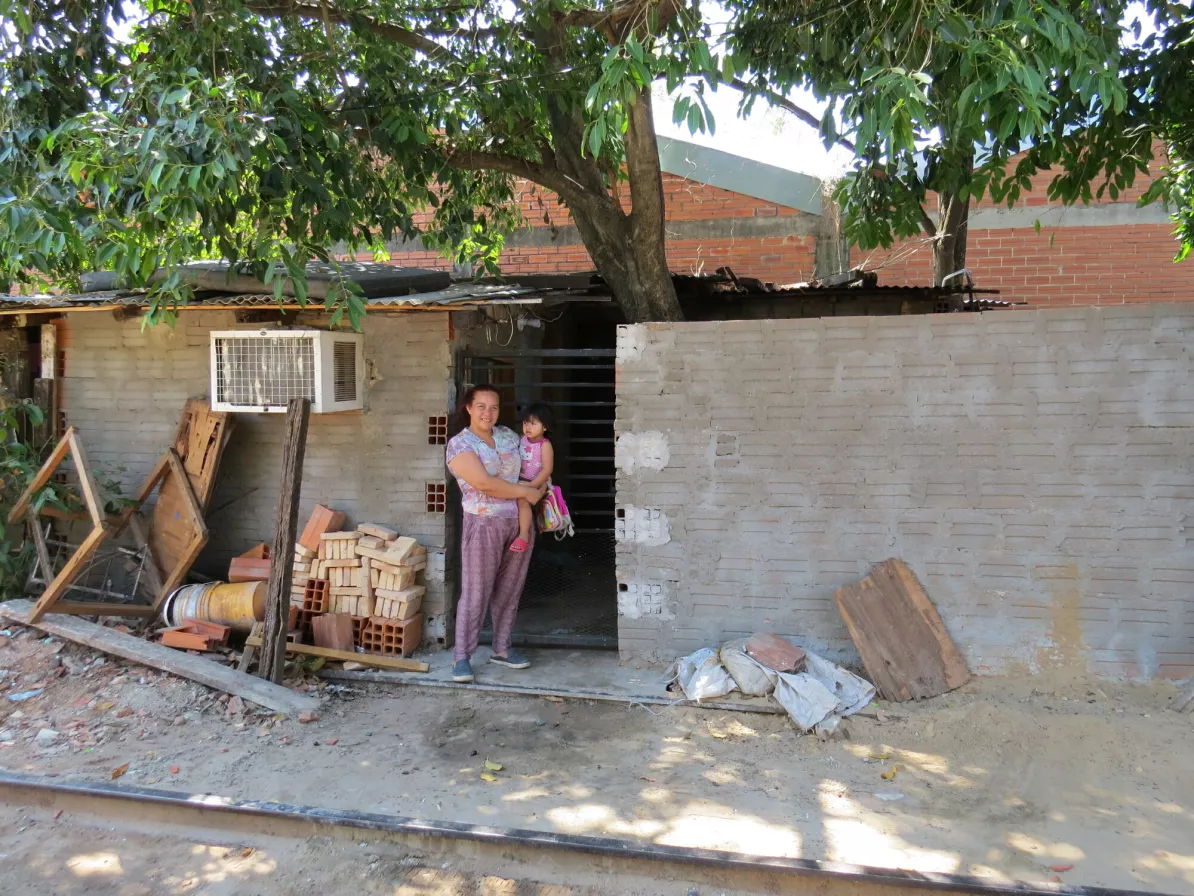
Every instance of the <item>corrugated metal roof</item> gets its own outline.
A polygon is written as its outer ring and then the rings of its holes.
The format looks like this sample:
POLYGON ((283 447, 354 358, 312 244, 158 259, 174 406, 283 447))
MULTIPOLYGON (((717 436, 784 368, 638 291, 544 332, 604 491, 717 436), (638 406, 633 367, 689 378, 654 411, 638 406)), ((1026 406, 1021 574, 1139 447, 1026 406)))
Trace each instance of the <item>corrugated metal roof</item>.
MULTIPOLYGON (((458 284, 444 289, 406 295, 372 297, 365 300, 368 307, 418 307, 495 304, 541 305, 546 298, 568 298, 568 292, 538 289, 514 285, 458 284)), ((20 296, 0 296, 0 310, 16 310, 39 309, 64 310, 109 306, 144 307, 147 302, 144 290, 108 290, 58 296, 43 294, 20 296)), ((278 301, 272 293, 244 294, 215 294, 199 293, 185 307, 230 307, 275 306, 278 301)), ((307 307, 318 310, 322 305, 322 300, 310 299, 307 307)), ((290 307, 295 304, 292 298, 283 296, 283 303, 290 307)))

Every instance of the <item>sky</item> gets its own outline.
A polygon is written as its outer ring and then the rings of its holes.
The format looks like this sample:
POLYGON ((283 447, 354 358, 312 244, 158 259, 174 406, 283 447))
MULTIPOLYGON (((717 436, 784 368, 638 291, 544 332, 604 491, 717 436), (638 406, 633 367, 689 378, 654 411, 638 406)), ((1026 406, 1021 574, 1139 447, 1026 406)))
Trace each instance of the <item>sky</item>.
MULTIPOLYGON (((829 179, 840 176, 848 166, 852 154, 838 147, 831 152, 825 149, 818 133, 783 110, 771 108, 762 100, 757 101, 750 116, 739 119, 737 110, 740 93, 726 87, 707 98, 714 115, 716 128, 714 134, 692 134, 684 123, 674 124, 672 120, 673 104, 662 84, 657 84, 654 97, 656 128, 660 135, 689 141, 783 168, 829 179)), ((1127 29, 1136 18, 1142 22, 1142 39, 1155 29, 1141 2, 1134 2, 1123 20, 1127 29)), ((807 91, 793 91, 788 99, 819 116, 825 107, 807 91)), ((711 22, 725 17, 714 3, 704 2, 701 7, 711 22)), ((1131 33, 1125 33, 1125 40, 1132 41, 1131 33)))
MULTIPOLYGON (((673 104, 662 84, 656 84, 654 100, 656 128, 659 135, 676 138, 715 148, 758 161, 825 179, 831 179, 844 173, 852 155, 838 146, 831 152, 825 149, 818 132, 785 111, 769 107, 764 100, 757 100, 749 118, 738 118, 739 92, 726 87, 706 97, 714 116, 715 130, 713 134, 692 134, 686 124, 674 124, 672 120, 673 104)), ((819 116, 824 107, 810 95, 797 90, 789 95, 790 100, 819 116)))

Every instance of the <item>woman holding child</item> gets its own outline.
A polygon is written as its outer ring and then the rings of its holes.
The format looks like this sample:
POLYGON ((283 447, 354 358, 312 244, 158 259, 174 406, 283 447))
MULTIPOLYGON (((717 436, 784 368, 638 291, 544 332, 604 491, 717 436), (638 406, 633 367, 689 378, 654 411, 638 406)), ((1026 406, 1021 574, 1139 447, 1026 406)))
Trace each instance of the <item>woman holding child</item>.
MULTIPOLYGON (((534 526, 520 527, 520 504, 530 508, 544 496, 551 471, 551 453, 541 427, 532 427, 531 448, 510 428, 498 425, 500 396, 493 386, 477 385, 466 391, 459 404, 461 417, 468 425, 447 443, 446 461, 460 488, 464 513, 461 540, 461 592, 456 614, 453 681, 463 682, 474 680, 470 659, 476 650, 487 610, 493 621, 492 651, 489 662, 517 669, 529 668, 529 661, 509 647, 534 541, 534 526), (520 482, 526 453, 532 454, 534 471, 527 482, 520 482)), ((524 509, 524 525, 530 520, 529 512, 524 509)))

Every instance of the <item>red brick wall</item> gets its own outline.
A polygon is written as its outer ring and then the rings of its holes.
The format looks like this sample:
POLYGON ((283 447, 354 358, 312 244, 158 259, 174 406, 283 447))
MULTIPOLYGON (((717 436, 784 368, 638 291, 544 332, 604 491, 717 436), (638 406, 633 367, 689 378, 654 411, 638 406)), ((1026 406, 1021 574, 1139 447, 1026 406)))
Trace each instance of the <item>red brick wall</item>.
MULTIPOLYGON (((1028 303, 1027 307, 1038 308, 1072 305, 1113 304, 1194 300, 1191 282, 1194 272, 1188 264, 1173 264, 1176 245, 1168 224, 1043 228, 1039 234, 1032 228, 971 230, 967 250, 967 263, 979 287, 1000 289, 1000 299, 1028 303)), ((932 247, 924 240, 911 240, 895 246, 890 252, 883 250, 865 254, 856 250, 851 261, 856 264, 866 259, 867 268, 879 268, 880 283, 898 285, 922 285, 933 281, 932 247)))
MULTIPOLYGON (((997 288, 1003 298, 1035 308, 1072 305, 1194 300, 1190 264, 1175 265, 1171 262, 1176 248, 1168 223, 1115 226, 1064 226, 1058 227, 970 230, 968 264, 979 287, 997 288)), ((816 244, 813 236, 684 239, 674 228, 667 242, 669 263, 676 273, 710 273, 725 265, 737 273, 779 283, 799 282, 814 277, 816 244)), ((688 222, 800 216, 802 212, 672 175, 663 175, 668 223, 682 227, 688 222)), ((880 284, 923 285, 933 282, 932 250, 926 241, 914 238, 886 251, 852 252, 851 263, 879 271, 880 284)), ((510 245, 501 257, 502 271, 508 275, 583 272, 595 269, 587 253, 569 231, 570 244, 510 245)), ((528 226, 535 230, 572 225, 571 216, 550 191, 523 181, 518 188, 518 199, 528 226)), ((431 251, 396 253, 392 263, 450 270, 451 263, 431 251)), ((1033 189, 1020 200, 1019 207, 1045 207, 1050 172, 1040 173, 1033 177, 1033 189)), ((1143 177, 1117 200, 1122 204, 1133 203, 1143 192, 1149 179, 1143 177)), ((988 197, 977 206, 986 210, 995 207, 988 197)))
MULTIPOLYGON (((1060 226, 1043 225, 1039 234, 1033 227, 1006 229, 970 229, 966 260, 978 286, 1000 289, 1000 298, 1027 303, 1028 308, 1143 302, 1194 301, 1194 268, 1172 263, 1177 246, 1168 223, 1107 226, 1065 226, 1064 212, 1060 226)), ((879 271, 880 283, 900 285, 921 285, 933 282, 932 248, 924 239, 911 239, 888 249, 866 253, 855 249, 851 261, 879 271)), ((1054 175, 1049 170, 1032 176, 1032 189, 1018 201, 1016 208, 1042 208, 1049 204, 1046 191, 1054 175)), ((1146 190, 1151 178, 1139 175, 1132 187, 1117 196, 1116 203, 1134 204, 1146 190)), ((977 206, 980 210, 1000 207, 987 196, 977 206)), ((1095 205, 1112 201, 1107 193, 1095 205)))
MULTIPOLYGON (((800 236, 778 237, 735 237, 710 240, 668 238, 667 247, 670 267, 677 273, 710 273, 725 265, 741 274, 778 282, 795 282, 812 278, 815 266, 815 238, 800 236)), ((665 173, 664 184, 668 222, 707 221, 757 217, 766 218, 801 216, 802 212, 665 173)), ((595 269, 583 245, 574 242, 566 245, 510 246, 500 259, 502 272, 509 275, 583 272, 595 269)), ((523 181, 517 193, 524 217, 532 230, 572 225, 570 213, 550 191, 523 181), (545 213, 551 224, 544 222, 545 213)), ((452 263, 432 251, 400 252, 392 257, 392 263, 450 271, 452 263)), ((370 261, 372 256, 363 252, 357 258, 370 261)), ((416 219, 425 224, 427 215, 416 219)))

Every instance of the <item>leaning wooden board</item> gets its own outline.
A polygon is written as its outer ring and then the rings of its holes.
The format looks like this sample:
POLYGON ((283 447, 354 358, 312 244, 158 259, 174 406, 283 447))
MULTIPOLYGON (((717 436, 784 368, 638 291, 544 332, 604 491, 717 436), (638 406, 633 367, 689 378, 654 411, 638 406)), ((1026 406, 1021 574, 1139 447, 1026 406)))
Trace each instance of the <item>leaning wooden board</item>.
POLYGON ((961 686, 969 680, 970 673, 931 602, 914 574, 902 560, 892 558, 875 565, 861 582, 842 587, 834 594, 838 609, 860 654, 868 674, 885 700, 902 701, 936 696, 961 686))
MULTIPOLYGON (((230 431, 229 414, 212 412, 207 401, 193 399, 186 403, 173 446, 182 463, 200 508, 206 511, 212 495, 223 449, 230 431)), ((193 531, 185 522, 188 517, 188 501, 172 471, 163 479, 153 512, 150 539, 155 559, 160 569, 167 570, 174 568, 192 549, 193 531)))
MULTIPOLYGON (((100 651, 201 683, 279 712, 294 713, 317 710, 319 703, 316 699, 219 664, 211 660, 149 642, 79 618, 50 613, 32 626, 48 634, 91 647, 100 651)), ((0 615, 18 623, 27 624, 33 605, 30 600, 21 599, 0 603, 0 615)))

